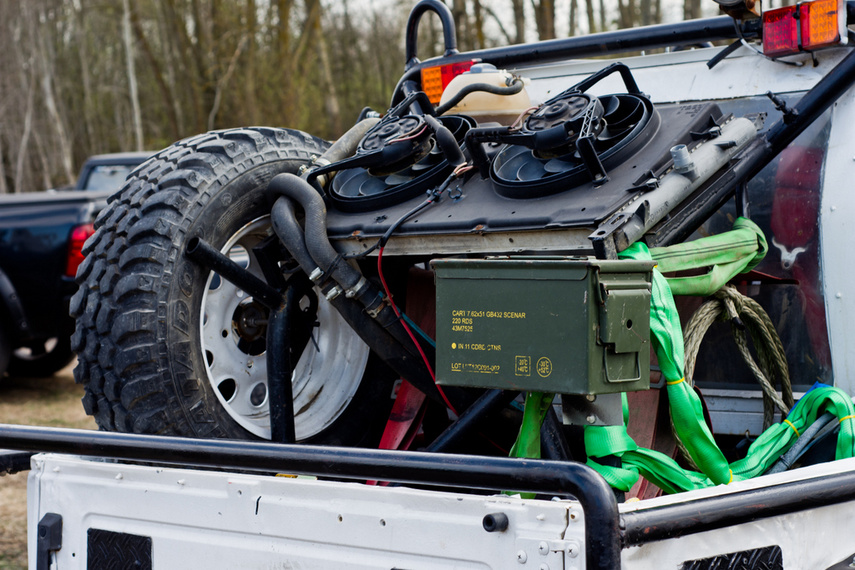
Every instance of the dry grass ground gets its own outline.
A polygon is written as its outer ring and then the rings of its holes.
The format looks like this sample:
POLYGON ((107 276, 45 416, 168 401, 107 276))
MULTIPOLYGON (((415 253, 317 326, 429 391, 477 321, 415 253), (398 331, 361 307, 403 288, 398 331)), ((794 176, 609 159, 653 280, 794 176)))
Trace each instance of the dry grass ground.
MULTIPOLYGON (((0 378, 0 423, 65 427, 84 429, 96 429, 94 420, 85 414, 80 400, 83 394, 83 387, 74 383, 71 365, 50 378, 0 378)), ((27 569, 26 500, 27 472, 0 477, 0 570, 23 570, 27 569)))

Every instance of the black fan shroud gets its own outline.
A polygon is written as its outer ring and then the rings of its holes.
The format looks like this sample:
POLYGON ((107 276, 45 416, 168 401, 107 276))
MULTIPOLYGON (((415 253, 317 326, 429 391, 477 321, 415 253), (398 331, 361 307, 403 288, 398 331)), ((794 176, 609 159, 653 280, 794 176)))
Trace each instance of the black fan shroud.
MULTIPOLYGON (((353 168, 341 171, 333 178, 329 191, 329 199, 336 208, 344 212, 365 212, 395 205, 410 199, 441 183, 452 172, 452 167, 435 144, 429 152, 414 163, 403 166, 395 172, 380 174, 375 173, 377 169, 353 168)), ((450 115, 437 118, 441 123, 453 133, 458 143, 462 146, 465 134, 476 125, 474 120, 466 116, 450 115)))
MULTIPOLYGON (((491 164, 491 176, 500 195, 510 198, 521 199, 542 197, 564 191, 591 181, 591 176, 572 142, 563 155, 556 157, 551 153, 538 151, 519 145, 507 145, 500 150, 491 164)), ((602 126, 594 138, 594 148, 603 166, 606 170, 632 156, 654 137, 659 127, 660 117, 650 100, 641 94, 623 94, 604 95, 599 98, 603 107, 602 126)))

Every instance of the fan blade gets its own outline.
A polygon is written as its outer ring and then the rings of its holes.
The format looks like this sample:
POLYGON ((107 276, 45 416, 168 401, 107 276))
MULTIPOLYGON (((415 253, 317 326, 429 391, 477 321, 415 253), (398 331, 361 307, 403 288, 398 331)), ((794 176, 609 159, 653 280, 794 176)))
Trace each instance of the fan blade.
POLYGON ((413 170, 409 168, 405 170, 385 177, 385 183, 390 186, 395 186, 399 185, 404 184, 412 180, 414 176, 411 174, 408 175, 403 173, 410 172, 413 170))
POLYGON ((362 183, 359 188, 359 195, 366 196, 370 196, 377 195, 385 191, 388 188, 382 179, 368 176, 362 183))
POLYGON ((637 98, 629 96, 619 97, 614 98, 620 100, 620 104, 615 108, 613 112, 604 116, 608 124, 614 129, 626 129, 630 128, 641 119, 644 113, 644 108, 642 102, 637 98))
POLYGON ((538 180, 547 174, 542 161, 532 156, 530 160, 522 164, 516 174, 517 180, 524 181, 538 180))
POLYGON ((496 169, 496 173, 502 178, 508 180, 516 180, 519 169, 527 162, 534 159, 533 155, 527 147, 510 147, 507 152, 505 159, 496 169))
POLYGON ((339 194, 345 197, 354 198, 359 196, 359 188, 362 183, 364 178, 369 176, 366 170, 356 168, 341 172, 334 178, 333 182, 335 191, 339 194))
POLYGON ((577 165, 567 161, 567 160, 556 158, 549 160, 544 166, 544 171, 550 174, 562 173, 570 170, 576 167, 577 165))

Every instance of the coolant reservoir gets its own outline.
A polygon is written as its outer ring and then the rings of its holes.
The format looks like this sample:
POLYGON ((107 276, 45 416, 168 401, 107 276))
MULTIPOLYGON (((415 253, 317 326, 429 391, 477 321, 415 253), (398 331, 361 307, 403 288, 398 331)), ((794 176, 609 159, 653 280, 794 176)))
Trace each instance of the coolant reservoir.
MULTIPOLYGON (((525 111, 533 105, 524 87, 531 82, 527 79, 523 79, 524 86, 521 91, 513 95, 499 95, 478 91, 469 94, 457 105, 447 112, 451 114, 460 114, 470 116, 480 123, 485 122, 497 122, 504 125, 510 125, 525 111)), ((474 64, 469 71, 455 77, 448 85, 442 94, 440 105, 444 105, 464 87, 471 84, 484 83, 497 87, 506 87, 512 82, 512 75, 504 70, 499 70, 490 63, 474 64)))

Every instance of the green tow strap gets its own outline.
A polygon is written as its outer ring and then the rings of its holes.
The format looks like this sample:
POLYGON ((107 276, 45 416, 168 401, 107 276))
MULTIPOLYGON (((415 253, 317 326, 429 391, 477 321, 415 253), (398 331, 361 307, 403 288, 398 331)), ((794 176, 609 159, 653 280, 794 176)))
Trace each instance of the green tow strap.
POLYGON ((842 423, 836 450, 836 459, 855 457, 855 409, 849 396, 841 390, 828 386, 814 388, 798 402, 786 420, 769 428, 752 443, 744 459, 728 464, 705 423, 700 398, 684 379, 684 348, 679 316, 673 298, 673 293, 703 295, 711 294, 738 273, 749 271, 762 259, 767 250, 766 241, 758 227, 747 219, 739 218, 732 232, 666 248, 650 249, 638 242, 620 254, 621 258, 655 260, 660 264, 653 272, 651 303, 651 340, 666 382, 672 418, 678 435, 702 473, 682 469, 672 458, 658 452, 638 447, 626 431, 626 426, 585 427, 585 442, 589 465, 596 470, 615 488, 628 492, 640 474, 668 493, 702 488, 761 475, 793 444, 802 432, 826 411, 833 413, 842 423), (708 274, 684 278, 666 279, 660 271, 677 271, 713 265, 708 274), (615 455, 622 459, 622 468, 601 465, 595 459, 615 455))
MULTIPOLYGON (((541 458, 541 428, 547 413, 554 399, 554 395, 541 392, 528 392, 525 397, 523 417, 518 436, 509 453, 509 457, 532 458, 541 458)), ((532 493, 521 493, 522 498, 530 499, 536 496, 532 493)))
MULTIPOLYGON (((735 220, 732 231, 662 248, 651 248, 648 253, 657 262, 659 271, 665 273, 710 267, 706 274, 687 277, 672 277, 667 280, 673 295, 690 295, 703 296, 712 295, 738 274, 748 272, 763 260, 768 250, 768 246, 762 230, 753 222, 745 218, 740 217, 735 220)), ((626 252, 634 250, 635 245, 619 255, 623 258, 639 259, 626 252)))

